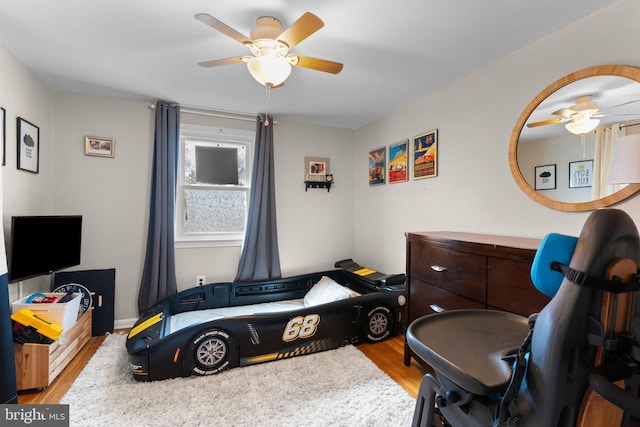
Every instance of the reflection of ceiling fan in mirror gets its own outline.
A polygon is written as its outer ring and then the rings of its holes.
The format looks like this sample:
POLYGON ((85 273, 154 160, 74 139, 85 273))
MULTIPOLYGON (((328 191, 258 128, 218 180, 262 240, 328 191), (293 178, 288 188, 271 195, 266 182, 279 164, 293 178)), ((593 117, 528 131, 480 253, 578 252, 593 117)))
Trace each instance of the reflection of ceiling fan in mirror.
POLYGON ((296 66, 336 74, 342 70, 343 64, 336 62, 289 53, 289 49, 298 44, 324 26, 323 21, 312 13, 306 12, 283 32, 281 22, 277 19, 272 17, 264 16, 257 19, 255 28, 251 30, 249 38, 208 14, 200 13, 195 15, 196 19, 228 36, 249 48, 253 56, 239 56, 202 62, 198 64, 204 67, 212 67, 242 62, 246 62, 250 73, 258 82, 270 88, 281 87, 291 72, 291 67, 296 66))
MULTIPOLYGON (((595 129, 600 122, 599 118, 609 115, 629 115, 626 113, 611 113, 605 114, 599 110, 598 103, 594 102, 589 94, 578 98, 575 104, 567 108, 561 108, 551 114, 558 117, 527 124, 527 127, 531 128, 560 123, 566 123, 565 127, 570 132, 579 135, 583 135, 595 129)), ((608 111, 640 101, 640 100, 627 102, 616 106, 609 107, 608 111)))

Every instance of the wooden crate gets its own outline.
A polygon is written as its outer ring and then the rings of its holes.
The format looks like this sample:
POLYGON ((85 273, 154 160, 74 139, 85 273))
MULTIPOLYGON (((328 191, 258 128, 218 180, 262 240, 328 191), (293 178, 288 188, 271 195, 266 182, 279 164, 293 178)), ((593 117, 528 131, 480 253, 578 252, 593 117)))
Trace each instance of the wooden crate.
POLYGON ((17 390, 42 389, 50 385, 53 381, 71 361, 82 348, 90 339, 92 335, 91 327, 92 311, 90 308, 70 329, 63 332, 59 339, 51 344, 14 344, 17 390))

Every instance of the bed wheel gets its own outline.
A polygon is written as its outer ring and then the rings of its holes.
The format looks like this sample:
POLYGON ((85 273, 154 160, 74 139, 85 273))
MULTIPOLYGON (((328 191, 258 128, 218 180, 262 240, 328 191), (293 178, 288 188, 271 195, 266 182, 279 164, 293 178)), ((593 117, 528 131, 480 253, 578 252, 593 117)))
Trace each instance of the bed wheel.
POLYGON ((385 306, 379 306, 369 311, 365 319, 364 329, 366 340, 370 342, 376 342, 381 341, 389 337, 393 328, 393 324, 394 322, 392 310, 385 306))
POLYGON ((234 352, 232 345, 232 337, 225 331, 218 329, 211 329, 202 332, 193 338, 190 346, 192 359, 194 363, 192 370, 194 374, 201 375, 210 375, 221 371, 229 367, 232 360, 232 352, 234 352))

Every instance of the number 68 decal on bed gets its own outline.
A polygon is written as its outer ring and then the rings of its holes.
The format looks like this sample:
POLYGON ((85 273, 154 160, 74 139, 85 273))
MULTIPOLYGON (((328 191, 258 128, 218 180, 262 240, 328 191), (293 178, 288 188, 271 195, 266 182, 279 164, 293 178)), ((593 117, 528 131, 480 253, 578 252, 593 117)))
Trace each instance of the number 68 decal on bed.
POLYGON ((287 358, 336 348, 345 345, 381 341, 402 332, 402 315, 406 298, 404 275, 385 275, 370 269, 363 275, 363 268, 349 259, 335 263, 339 269, 262 282, 240 283, 214 283, 196 287, 175 294, 147 310, 138 320, 127 337, 127 349, 134 378, 140 381, 150 381, 190 375, 210 375, 226 369, 287 358))
POLYGON ((283 341, 288 342, 293 341, 299 338, 307 338, 311 337, 316 333, 317 327, 320 321, 320 316, 317 314, 310 314, 303 317, 301 316, 296 316, 289 321, 286 326, 282 336, 283 341))

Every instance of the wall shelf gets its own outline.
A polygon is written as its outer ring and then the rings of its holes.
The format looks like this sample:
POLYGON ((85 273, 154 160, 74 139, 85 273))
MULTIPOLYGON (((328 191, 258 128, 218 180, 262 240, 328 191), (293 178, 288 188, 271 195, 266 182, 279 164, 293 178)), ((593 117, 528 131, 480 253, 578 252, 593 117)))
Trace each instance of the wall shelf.
POLYGON ((328 182, 322 181, 305 181, 305 192, 310 188, 322 188, 322 189, 326 188, 328 193, 330 190, 331 186, 333 182, 331 181, 326 181, 328 182))

